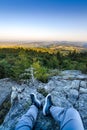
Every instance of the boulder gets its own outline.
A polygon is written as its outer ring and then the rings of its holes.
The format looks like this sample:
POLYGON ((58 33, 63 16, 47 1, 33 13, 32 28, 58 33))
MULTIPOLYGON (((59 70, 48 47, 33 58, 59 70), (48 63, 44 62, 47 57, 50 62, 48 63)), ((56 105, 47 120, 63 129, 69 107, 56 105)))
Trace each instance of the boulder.
POLYGON ((81 81, 80 84, 81 87, 83 88, 87 88, 87 82, 85 81, 81 81))
POLYGON ((1 107, 3 103, 11 93, 11 87, 12 85, 10 81, 9 83, 9 79, 5 78, 7 79, 1 79, 0 82, 0 105, 1 107))
MULTIPOLYGON (((73 70, 71 71, 67 70, 69 71, 62 71, 60 75, 51 77, 48 82, 49 83, 42 83, 36 80, 35 79, 35 83, 30 82, 29 84, 24 84, 20 85, 16 84, 15 87, 19 89, 16 91, 21 91, 20 96, 17 97, 21 97, 23 98, 18 98, 16 103, 16 100, 15 99, 9 111, 4 120, 4 121, 0 127, 0 130, 14 130, 16 124, 21 117, 29 108, 31 104, 30 95, 32 92, 36 94, 37 96, 42 102, 44 105, 44 100, 46 95, 49 93, 52 95, 52 100, 55 106, 63 107, 67 108, 72 107, 76 108, 79 112, 81 116, 82 120, 84 124, 85 130, 87 130, 87 86, 86 88, 87 82, 87 75, 83 75, 80 71, 73 70), (24 89, 22 92, 21 90, 23 89, 24 87, 24 89)), ((35 125, 34 130, 59 130, 59 125, 54 121, 52 117, 48 116, 48 117, 43 116, 42 110, 40 110, 38 116, 38 118, 35 125)), ((13 87, 14 83, 13 85, 11 81, 11 84, 13 87)), ((19 94, 20 93, 16 94, 19 95, 19 94)), ((4 85, 5 87, 5 84, 4 85)))

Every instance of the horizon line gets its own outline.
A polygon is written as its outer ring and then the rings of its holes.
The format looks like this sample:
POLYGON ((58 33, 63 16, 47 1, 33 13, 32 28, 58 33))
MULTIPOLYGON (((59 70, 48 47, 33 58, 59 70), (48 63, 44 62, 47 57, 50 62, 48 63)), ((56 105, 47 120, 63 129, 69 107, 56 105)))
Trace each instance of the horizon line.
POLYGON ((87 41, 83 41, 75 40, 0 40, 0 44, 2 42, 13 42, 11 43, 18 42, 78 42, 82 43, 83 42, 87 42, 87 41))

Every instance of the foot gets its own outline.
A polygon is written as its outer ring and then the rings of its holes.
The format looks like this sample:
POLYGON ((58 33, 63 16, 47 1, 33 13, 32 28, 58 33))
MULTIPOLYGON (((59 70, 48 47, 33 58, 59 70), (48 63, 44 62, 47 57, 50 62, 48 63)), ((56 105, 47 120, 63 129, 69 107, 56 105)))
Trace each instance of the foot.
POLYGON ((45 99, 45 103, 43 107, 43 115, 45 115, 45 116, 50 114, 50 108, 53 104, 51 98, 51 94, 48 94, 45 99))
POLYGON ((35 94, 31 93, 30 95, 33 106, 34 104, 37 108, 41 108, 41 103, 37 98, 35 94))

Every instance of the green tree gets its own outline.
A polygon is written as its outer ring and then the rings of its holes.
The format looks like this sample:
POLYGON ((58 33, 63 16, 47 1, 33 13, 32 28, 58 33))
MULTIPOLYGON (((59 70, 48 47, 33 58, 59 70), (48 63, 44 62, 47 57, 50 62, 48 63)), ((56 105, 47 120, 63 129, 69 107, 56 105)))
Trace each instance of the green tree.
POLYGON ((24 71, 24 70, 30 67, 30 63, 29 63, 27 54, 23 51, 20 51, 17 59, 16 60, 12 69, 14 74, 14 78, 17 79, 19 79, 20 73, 21 75, 24 71))
POLYGON ((0 61, 0 72, 1 78, 8 77, 10 77, 12 73, 11 68, 11 66, 6 59, 4 59, 0 61))
POLYGON ((46 68, 42 66, 41 66, 39 61, 38 61, 34 63, 33 62, 32 66, 34 69, 34 74, 35 78, 43 82, 47 82, 48 80, 49 74, 46 72, 48 71, 47 68, 46 68))

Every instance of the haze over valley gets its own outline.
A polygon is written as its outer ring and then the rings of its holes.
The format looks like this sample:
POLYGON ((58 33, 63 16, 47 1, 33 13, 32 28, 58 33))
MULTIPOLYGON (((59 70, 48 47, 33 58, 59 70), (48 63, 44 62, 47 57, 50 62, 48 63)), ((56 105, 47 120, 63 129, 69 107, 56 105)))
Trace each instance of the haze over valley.
POLYGON ((86 51, 87 49, 87 42, 77 42, 63 41, 48 41, 50 42, 46 41, 9 41, 11 42, 7 41, 0 41, 0 48, 15 48, 13 47, 18 48, 20 47, 25 48, 48 48, 55 51, 56 50, 66 50, 69 51, 67 50, 75 51, 73 50, 82 51, 86 51))

